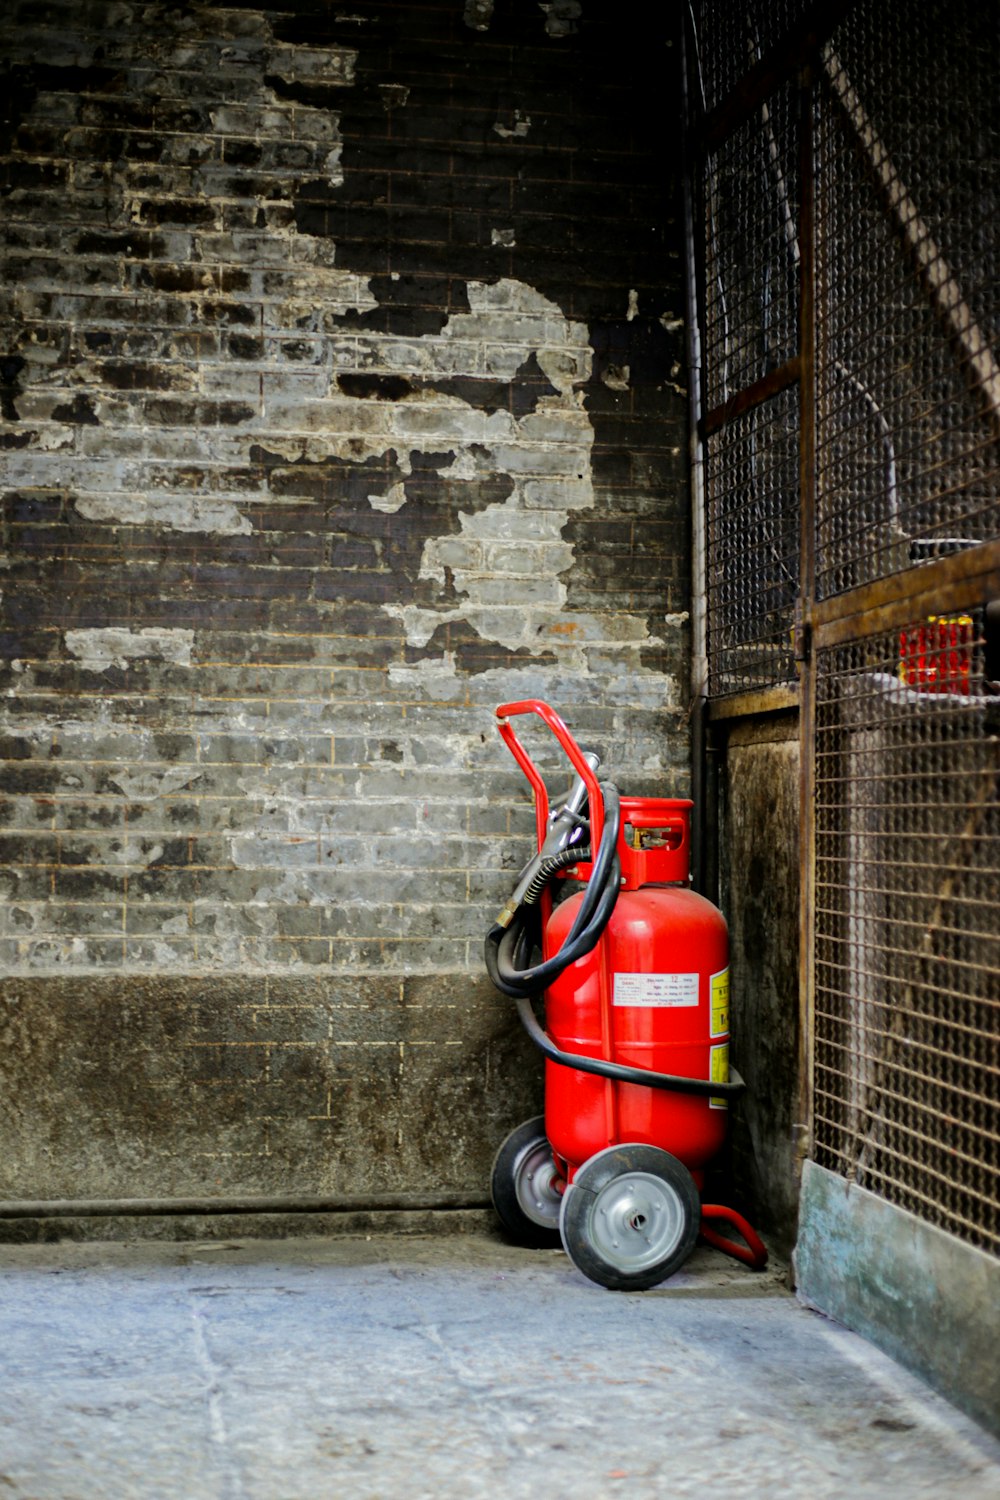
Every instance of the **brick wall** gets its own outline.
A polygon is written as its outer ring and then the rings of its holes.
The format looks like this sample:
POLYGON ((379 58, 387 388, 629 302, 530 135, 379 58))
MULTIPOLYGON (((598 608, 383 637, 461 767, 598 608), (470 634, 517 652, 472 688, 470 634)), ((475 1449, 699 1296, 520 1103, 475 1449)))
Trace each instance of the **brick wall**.
POLYGON ((529 849, 531 819, 522 781, 491 727, 496 702, 536 694, 554 703, 628 790, 668 794, 686 790, 686 521, 672 53, 651 23, 624 26, 610 4, 312 3, 278 6, 22 0, 7 7, 0 176, 4 192, 0 433, 4 524, 1 946, 7 979, 0 1011, 0 1191, 14 1197, 261 1191, 479 1193, 495 1142, 536 1103, 539 1067, 481 974, 481 936, 529 849))

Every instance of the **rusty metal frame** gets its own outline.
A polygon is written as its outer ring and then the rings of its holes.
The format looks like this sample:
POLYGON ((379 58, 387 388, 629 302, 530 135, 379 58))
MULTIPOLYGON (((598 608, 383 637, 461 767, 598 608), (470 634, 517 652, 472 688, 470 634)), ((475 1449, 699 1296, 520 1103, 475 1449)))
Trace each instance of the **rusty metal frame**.
POLYGON ((798 710, 800 702, 800 691, 797 683, 788 683, 709 700, 707 706, 709 721, 717 723, 753 716, 761 716, 798 710))
POLYGON ((838 645, 902 625, 920 615, 965 608, 971 596, 985 599, 1000 593, 1000 541, 991 541, 931 561, 812 605, 810 617, 816 649, 838 645))
POLYGON ((856 0, 818 0, 782 40, 751 66, 727 98, 706 115, 700 134, 704 149, 713 150, 732 135, 780 86, 791 78, 813 58, 854 4, 856 0))
MULTIPOLYGON (((798 76, 798 156, 801 195, 798 228, 800 325, 798 354, 718 406, 704 413, 693 398, 692 423, 700 461, 705 438, 796 384, 799 388, 800 579, 794 645, 800 680, 706 700, 709 733, 737 719, 798 710, 800 730, 800 833, 803 853, 800 862, 799 1025, 799 1095, 796 1102, 796 1154, 800 1164, 805 1158, 811 1133, 813 941, 815 840, 813 755, 815 707, 811 666, 814 595, 815 478, 815 363, 813 205, 813 78, 809 66, 854 1, 817 4, 794 33, 750 70, 733 94, 704 119, 692 165, 701 166, 776 90, 798 76)), ((691 302, 691 316, 703 327, 706 313, 700 261, 691 235, 688 247, 688 286, 699 293, 691 302)), ((695 490, 696 526, 704 527, 702 491, 695 490)), ((710 747, 698 745, 699 759, 711 757, 710 747)), ((711 779, 703 772, 701 784, 707 788, 711 779)))
POLYGON ((751 385, 736 393, 725 402, 709 411, 702 420, 702 430, 705 438, 720 430, 744 413, 764 403, 799 381, 801 369, 801 358, 796 356, 751 385))
MULTIPOLYGON (((799 470, 800 548, 794 648, 798 680, 713 696, 703 683, 699 722, 706 726, 698 746, 699 763, 711 767, 713 735, 724 745, 727 726, 736 720, 798 709, 800 760, 800 924, 799 977, 800 1039, 799 1155, 805 1157, 811 1144, 817 939, 816 921, 817 839, 817 652, 899 630, 923 616, 967 609, 971 601, 1000 596, 1000 540, 981 541, 956 552, 926 560, 823 599, 817 599, 817 537, 818 339, 814 200, 819 101, 837 112, 868 170, 900 246, 995 425, 1000 425, 1000 368, 958 282, 893 169, 889 154, 859 96, 837 66, 831 38, 856 5, 856 0, 829 0, 812 6, 782 40, 750 66, 733 89, 692 127, 690 92, 686 110, 690 136, 688 166, 695 178, 693 193, 704 183, 711 159, 779 89, 797 81, 799 105, 798 150, 799 345, 795 355, 707 411, 698 404, 704 372, 692 392, 692 443, 701 463, 704 441, 796 384, 799 392, 799 470)), ((703 258, 688 234, 689 317, 707 327, 703 258)), ((702 786, 710 788, 711 775, 702 770, 702 786)), ((706 552, 703 544, 698 563, 704 571, 706 552)))

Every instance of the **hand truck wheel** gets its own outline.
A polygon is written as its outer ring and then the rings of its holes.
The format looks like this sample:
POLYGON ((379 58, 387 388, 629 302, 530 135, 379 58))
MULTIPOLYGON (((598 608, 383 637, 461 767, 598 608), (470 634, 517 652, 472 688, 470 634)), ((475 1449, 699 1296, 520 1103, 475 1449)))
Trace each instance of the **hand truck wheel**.
POLYGON ((608 1147, 592 1157, 581 1167, 563 1196, 560 1217, 560 1235, 567 1254, 583 1275, 612 1290, 644 1290, 666 1279, 684 1263, 696 1243, 700 1222, 700 1197, 690 1173, 679 1160, 661 1149, 639 1142, 608 1147))
POLYGON ((559 1177, 545 1132, 544 1116, 538 1116, 517 1127, 501 1145, 494 1160, 491 1176, 491 1196, 496 1211, 507 1232, 522 1245, 538 1248, 554 1248, 560 1245, 559 1215, 562 1198, 557 1188, 559 1177))

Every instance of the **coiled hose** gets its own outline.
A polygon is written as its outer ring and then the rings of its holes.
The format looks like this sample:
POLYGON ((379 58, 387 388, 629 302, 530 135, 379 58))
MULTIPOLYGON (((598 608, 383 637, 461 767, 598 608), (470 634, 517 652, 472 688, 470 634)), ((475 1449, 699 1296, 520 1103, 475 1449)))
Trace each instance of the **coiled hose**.
MULTIPOLYGON (((493 923, 485 940, 485 961, 491 980, 500 991, 515 999, 529 998, 545 989, 572 963, 593 949, 605 927, 617 900, 621 877, 617 846, 620 817, 619 793, 612 783, 601 783, 600 787, 604 801, 605 821, 601 841, 581 903, 562 949, 552 959, 533 965, 527 962, 540 938, 536 883, 532 882, 533 900, 519 907, 507 928, 493 923)), ((559 855, 551 857, 556 869, 562 864, 577 862, 585 853, 580 849, 561 851, 572 858, 562 862, 559 855)))
POLYGON ((594 949, 618 900, 622 872, 617 850, 620 815, 619 792, 612 782, 599 783, 604 803, 605 821, 600 846, 579 908, 561 950, 551 958, 533 965, 529 963, 533 950, 542 945, 537 898, 548 879, 559 870, 590 856, 591 850, 570 847, 544 860, 529 888, 530 898, 521 903, 507 928, 493 923, 485 939, 485 965, 496 989, 514 999, 524 1029, 547 1058, 557 1064, 613 1080, 684 1093, 736 1097, 746 1086, 734 1068, 728 1082, 717 1082, 655 1072, 560 1050, 548 1035, 533 1012, 532 1000, 557 979, 569 965, 594 949))

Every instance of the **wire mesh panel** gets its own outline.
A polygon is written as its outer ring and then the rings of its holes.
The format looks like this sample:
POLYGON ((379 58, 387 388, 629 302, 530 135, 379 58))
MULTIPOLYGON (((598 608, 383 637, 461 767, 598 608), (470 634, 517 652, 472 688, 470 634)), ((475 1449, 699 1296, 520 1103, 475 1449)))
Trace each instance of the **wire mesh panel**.
POLYGON ((705 177, 706 255, 705 296, 705 399, 711 410, 796 355, 798 340, 798 177, 796 167, 795 97, 788 88, 773 96, 708 160, 705 177))
POLYGON ((764 711, 774 705, 754 692, 795 679, 800 668, 806 857, 802 886, 803 990, 813 1035, 813 1155, 821 1165, 991 1253, 1000 1253, 1000 683, 986 681, 981 601, 990 595, 992 547, 1000 535, 1000 92, 996 89, 997 7, 976 0, 862 0, 845 10, 795 0, 697 0, 692 5, 699 105, 714 112, 703 131, 701 264, 708 690, 718 717, 764 711), (967 611, 928 616, 917 603, 947 588, 949 605, 978 578, 985 592, 967 611), (904 627, 875 635, 870 610, 904 627), (797 607, 802 608, 801 663, 791 639, 797 607))
POLYGON ((791 387, 763 405, 744 412, 708 439, 706 446, 708 655, 710 693, 723 695, 769 686, 795 676, 792 642, 794 607, 798 589, 798 390, 791 387))
POLYGON ((995 227, 1000 209, 1000 117, 994 76, 999 29, 994 7, 960 1, 906 7, 905 23, 897 3, 859 4, 823 51, 819 65, 816 198, 817 524, 817 596, 823 599, 993 536, 1000 530, 1000 372, 996 356, 1000 326, 1000 251, 995 227))
POLYGON ((1000 850, 1000 685, 984 682, 979 616, 972 612, 916 620, 900 630, 819 653, 817 665, 816 787, 815 1154, 819 1164, 983 1248, 1000 1252, 1000 909, 997 902, 1000 850))
POLYGON ((792 25, 810 8, 807 0, 714 0, 698 0, 690 7, 697 34, 700 81, 704 107, 709 111, 723 102, 744 74, 787 34, 792 25))

